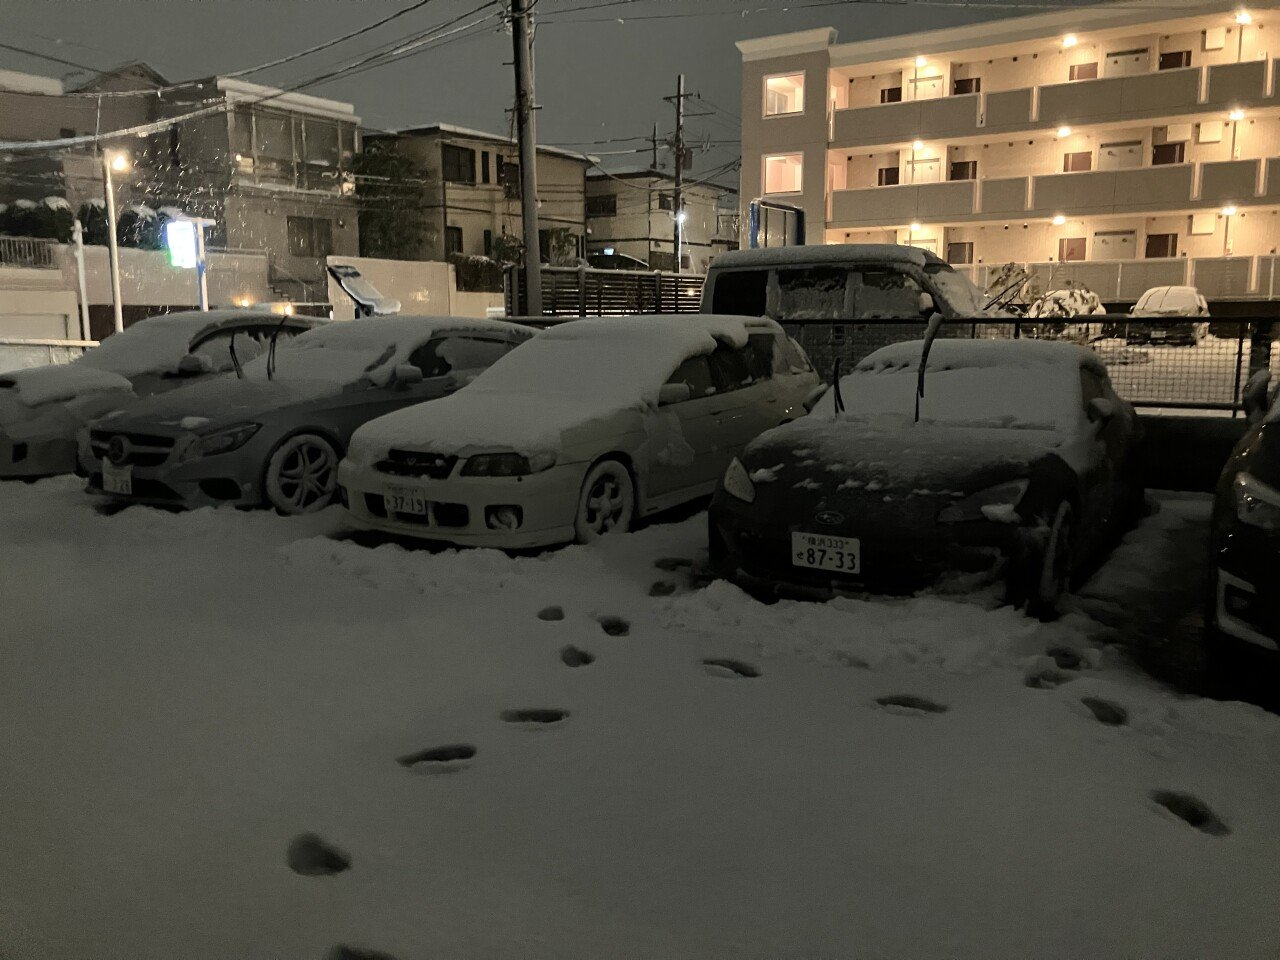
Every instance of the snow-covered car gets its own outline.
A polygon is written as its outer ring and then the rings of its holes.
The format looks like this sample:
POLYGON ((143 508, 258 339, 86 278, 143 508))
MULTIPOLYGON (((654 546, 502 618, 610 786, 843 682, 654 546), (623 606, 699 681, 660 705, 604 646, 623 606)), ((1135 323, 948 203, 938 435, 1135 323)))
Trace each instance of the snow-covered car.
POLYGON ((338 472, 353 523, 362 528, 462 544, 520 548, 586 540, 629 528, 635 519, 711 493, 728 462, 760 432, 801 415, 818 382, 806 358, 775 322, 762 318, 681 315, 583 319, 553 327, 494 365, 464 390, 441 401, 382 417, 357 430, 338 472))
POLYGON ((1030 303, 1025 316, 1029 319, 1057 319, 1106 314, 1106 310, 1097 294, 1084 288, 1072 287, 1047 292, 1030 303))
POLYGON ((1127 324, 1126 339, 1130 344, 1141 343, 1197 345, 1209 335, 1208 319, 1179 321, 1175 318, 1208 318, 1210 314, 1206 300, 1194 286, 1161 286, 1147 290, 1130 311, 1130 316, 1146 322, 1127 324))
POLYGON ((116 410, 126 409, 144 397, 182 387, 233 368, 228 346, 235 333, 239 354, 247 359, 259 354, 273 335, 287 339, 311 327, 315 321, 248 311, 193 311, 146 318, 111 336, 70 363, 28 368, 0 374, 0 478, 40 477, 72 472, 76 468, 77 434, 88 422, 116 410))
POLYGON ((81 458, 91 492, 122 501, 186 507, 223 504, 245 507, 267 504, 284 513, 306 513, 328 506, 335 494, 335 470, 354 429, 372 418, 452 393, 537 331, 504 321, 460 318, 395 317, 335 323, 310 331, 246 364, 239 372, 180 391, 142 401, 130 410, 92 424, 81 439, 81 458))
POLYGON ((764 590, 824 594, 840 589, 894 592, 914 589, 952 571, 992 571, 1003 558, 1009 598, 1041 615, 1050 612, 1073 575, 1110 544, 1139 513, 1144 498, 1133 453, 1139 425, 1132 407, 1115 394, 1103 364, 1090 350, 1070 344, 1027 340, 938 340, 928 357, 918 421, 913 417, 923 341, 902 342, 874 352, 831 389, 807 416, 762 435, 731 463, 712 502, 709 519, 711 562, 718 574, 764 590))

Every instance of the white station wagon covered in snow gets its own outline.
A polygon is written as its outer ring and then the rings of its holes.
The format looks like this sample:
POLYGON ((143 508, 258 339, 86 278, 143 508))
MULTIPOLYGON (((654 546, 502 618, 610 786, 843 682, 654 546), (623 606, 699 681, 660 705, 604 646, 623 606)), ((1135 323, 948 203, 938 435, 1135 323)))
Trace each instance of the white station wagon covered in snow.
POLYGON ((364 528, 456 543, 518 548, 586 540, 629 528, 635 519, 711 493, 729 462, 760 432, 802 415, 819 381, 800 348, 770 319, 726 316, 684 315, 580 319, 550 329, 506 356, 453 396, 377 418, 356 431, 338 473, 354 523, 364 528))

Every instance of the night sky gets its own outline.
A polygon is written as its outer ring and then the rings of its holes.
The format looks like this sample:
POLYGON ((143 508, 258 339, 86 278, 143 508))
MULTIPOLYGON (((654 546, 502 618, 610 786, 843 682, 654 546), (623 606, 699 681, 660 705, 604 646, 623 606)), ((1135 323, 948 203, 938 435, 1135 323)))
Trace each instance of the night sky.
MULTIPOLYGON (((650 150, 640 142, 589 144, 584 142, 648 135, 655 121, 661 137, 672 130, 673 110, 662 98, 674 93, 676 73, 684 70, 687 86, 721 109, 691 102, 689 113, 712 112, 688 121, 689 139, 720 141, 696 158, 695 169, 708 172, 738 155, 739 59, 734 40, 823 26, 836 26, 841 42, 977 21, 1005 12, 987 7, 950 10, 933 5, 893 5, 811 0, 538 0, 536 54, 540 142, 575 145, 602 156, 611 168, 647 163, 650 150), (636 149, 642 153, 611 155, 605 151, 636 149)), ((406 0, 3 0, 3 42, 97 69, 143 59, 172 81, 234 71, 296 52, 375 21, 412 4, 406 0)), ((387 129, 439 121, 508 133, 512 85, 510 36, 494 21, 487 21, 386 65, 307 86, 302 92, 350 101, 367 126, 387 129)), ((455 29, 497 11, 496 4, 480 9, 483 0, 433 0, 374 31, 330 49, 243 79, 282 87, 313 78, 393 42, 458 18, 455 29)), ((70 67, 0 49, 0 67, 73 79, 85 76, 70 67)))

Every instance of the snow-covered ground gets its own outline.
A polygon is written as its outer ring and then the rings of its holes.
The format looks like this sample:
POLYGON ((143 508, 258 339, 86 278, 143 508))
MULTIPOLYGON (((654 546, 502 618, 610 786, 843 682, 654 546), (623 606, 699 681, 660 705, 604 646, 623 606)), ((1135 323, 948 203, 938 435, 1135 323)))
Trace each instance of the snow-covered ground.
POLYGON ((180 516, 140 508, 100 517, 70 479, 0 486, 0 606, 6 622, 0 673, 0 955, 7 960, 240 960, 325 957, 339 943, 399 958, 611 958, 1274 957, 1280 874, 1280 719, 1255 707, 1178 696, 1139 674, 1110 646, 1125 605, 1161 603, 1187 524, 1204 520, 1206 501, 1165 499, 1057 624, 1040 625, 977 595, 762 606, 724 582, 697 589, 677 559, 698 559, 705 545, 703 514, 607 542, 515 559, 490 551, 433 553, 335 540, 339 511, 299 519, 207 509, 180 516), (346 851, 351 869, 323 877, 291 872, 285 851, 307 831, 346 851), (1152 799, 1162 789, 1197 797, 1226 826, 1195 829, 1152 799), (456 744, 474 748, 471 759, 406 765, 417 751, 456 744))

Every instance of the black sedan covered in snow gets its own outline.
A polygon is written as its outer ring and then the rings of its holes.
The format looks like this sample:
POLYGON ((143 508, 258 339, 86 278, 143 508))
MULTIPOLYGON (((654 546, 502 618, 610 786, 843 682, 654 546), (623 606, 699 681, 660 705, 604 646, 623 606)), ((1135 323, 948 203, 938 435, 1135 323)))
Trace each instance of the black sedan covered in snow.
POLYGON ((332 323, 302 335, 216 380, 142 401, 128 411, 96 421, 81 438, 80 457, 90 492, 122 501, 179 507, 225 504, 246 507, 268 504, 283 513, 307 513, 328 506, 337 495, 336 468, 355 429, 373 418, 452 393, 537 331, 506 321, 452 317, 394 317, 332 323))
POLYGON ((1105 367, 1092 351, 1067 343, 937 339, 920 380, 921 341, 896 344, 871 354, 826 394, 809 415, 760 435, 728 469, 709 510, 711 562, 716 573, 768 592, 826 595, 837 590, 907 592, 950 572, 992 570, 1003 562, 1009 600, 1046 616, 1086 562, 1102 553, 1138 514, 1144 499, 1133 455, 1139 425, 1132 407, 1115 395, 1105 367), (924 392, 915 411, 919 383, 924 392))
POLYGON ((1246 403, 1254 423, 1233 452, 1220 477, 1216 493, 1212 525, 1211 600, 1208 619, 1211 653, 1221 664, 1240 642, 1268 651, 1280 651, 1280 597, 1275 588, 1280 567, 1280 405, 1266 403, 1267 373, 1251 381, 1246 403))

